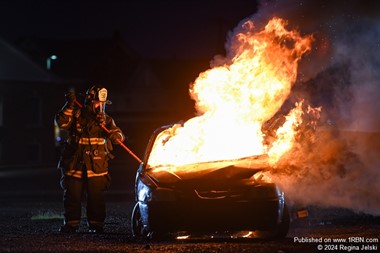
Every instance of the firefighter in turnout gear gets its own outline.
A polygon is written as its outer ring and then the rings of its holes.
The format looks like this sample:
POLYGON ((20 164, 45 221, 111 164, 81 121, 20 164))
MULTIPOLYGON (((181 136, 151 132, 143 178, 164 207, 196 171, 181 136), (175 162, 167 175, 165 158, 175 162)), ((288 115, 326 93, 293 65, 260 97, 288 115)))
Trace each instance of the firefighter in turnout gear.
POLYGON ((55 115, 55 122, 60 128, 68 131, 69 137, 65 144, 58 166, 62 173, 61 186, 63 189, 64 223, 60 230, 62 232, 75 232, 79 228, 81 218, 82 202, 86 202, 86 213, 89 232, 102 233, 106 216, 106 208, 104 194, 110 184, 110 177, 108 171, 108 161, 113 158, 112 152, 112 144, 117 144, 124 141, 125 137, 121 130, 116 125, 113 119, 105 113, 106 104, 111 103, 107 99, 107 89, 100 86, 93 86, 86 91, 83 107, 79 104, 73 91, 69 91, 66 95, 67 101, 61 110, 55 115), (101 126, 105 126, 109 131, 106 132, 101 126))

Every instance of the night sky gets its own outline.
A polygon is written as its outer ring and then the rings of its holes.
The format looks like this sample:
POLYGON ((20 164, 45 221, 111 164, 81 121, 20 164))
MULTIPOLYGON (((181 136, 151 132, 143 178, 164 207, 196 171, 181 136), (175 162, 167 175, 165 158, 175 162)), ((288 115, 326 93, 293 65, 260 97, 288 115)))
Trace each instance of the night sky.
POLYGON ((213 56, 224 42, 228 31, 233 29, 239 22, 255 13, 257 4, 255 0, 237 0, 231 1, 223 0, 219 1, 211 0, 183 0, 179 1, 171 0, 146 1, 116 0, 68 1, 56 0, 15 0, 11 1, 0 1, 0 37, 12 42, 19 38, 30 37, 61 39, 85 39, 110 38, 115 31, 119 32, 131 47, 139 51, 143 56, 196 57, 207 55, 213 56))

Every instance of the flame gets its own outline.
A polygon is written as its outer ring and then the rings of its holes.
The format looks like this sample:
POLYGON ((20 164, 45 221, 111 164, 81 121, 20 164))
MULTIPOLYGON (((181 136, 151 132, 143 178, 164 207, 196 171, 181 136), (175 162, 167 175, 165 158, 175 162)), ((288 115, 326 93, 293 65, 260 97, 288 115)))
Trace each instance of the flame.
POLYGON ((196 103, 197 116, 189 120, 183 125, 176 125, 161 134, 151 152, 148 163, 152 168, 162 166, 178 166, 203 162, 234 159, 265 154, 269 154, 269 159, 273 164, 287 151, 291 148, 297 125, 301 122, 302 110, 301 102, 286 116, 286 122, 276 131, 277 139, 269 146, 265 144, 262 129, 263 124, 274 116, 279 110, 290 93, 297 76, 298 63, 302 56, 311 49, 312 36, 301 36, 299 32, 285 29, 287 22, 279 18, 272 18, 262 31, 256 31, 253 23, 250 19, 243 24, 231 39, 231 45, 227 52, 227 57, 221 62, 214 61, 214 67, 200 74, 190 88, 190 96, 196 103))
POLYGON ((294 130, 302 121, 302 113, 303 115, 302 106, 302 102, 296 103, 296 107, 292 109, 286 117, 286 121, 281 127, 276 130, 276 134, 277 138, 274 142, 272 148, 268 152, 269 157, 270 159, 270 163, 273 164, 278 161, 283 154, 290 149, 293 143, 295 131, 294 130))

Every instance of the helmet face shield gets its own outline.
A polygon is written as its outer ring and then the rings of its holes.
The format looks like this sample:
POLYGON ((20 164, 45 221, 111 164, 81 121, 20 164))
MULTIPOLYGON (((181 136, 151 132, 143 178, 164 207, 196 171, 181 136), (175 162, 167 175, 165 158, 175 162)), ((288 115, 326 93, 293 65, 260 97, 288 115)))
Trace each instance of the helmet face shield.
POLYGON ((92 102, 92 111, 96 114, 105 113, 106 102, 102 102, 94 100, 92 102))

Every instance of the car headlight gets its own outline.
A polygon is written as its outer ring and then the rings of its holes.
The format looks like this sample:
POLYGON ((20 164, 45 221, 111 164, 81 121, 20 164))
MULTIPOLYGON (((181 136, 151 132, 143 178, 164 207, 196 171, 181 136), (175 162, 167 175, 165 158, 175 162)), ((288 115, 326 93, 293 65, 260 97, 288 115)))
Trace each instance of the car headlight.
POLYGON ((150 188, 141 181, 138 182, 137 191, 138 201, 144 202, 151 201, 152 199, 152 192, 150 188))

